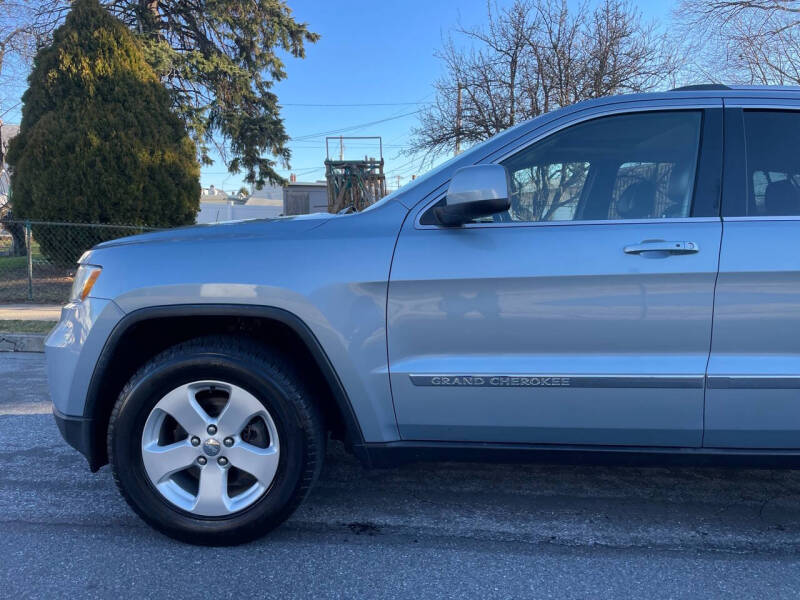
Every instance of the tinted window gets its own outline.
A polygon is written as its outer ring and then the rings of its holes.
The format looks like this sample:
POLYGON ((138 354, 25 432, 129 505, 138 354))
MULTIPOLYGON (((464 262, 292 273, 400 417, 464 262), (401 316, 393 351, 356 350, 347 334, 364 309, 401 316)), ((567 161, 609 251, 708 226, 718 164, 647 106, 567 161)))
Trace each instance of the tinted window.
POLYGON ((800 215, 800 154, 795 151, 800 135, 800 114, 792 112, 768 111, 744 111, 748 191, 747 216, 789 216, 800 215))
POLYGON ((544 221, 634 219, 685 217, 690 216, 702 117, 700 110, 627 114, 601 118, 573 126, 552 135, 504 161, 512 180, 512 206, 508 212, 493 217, 492 221, 544 221))

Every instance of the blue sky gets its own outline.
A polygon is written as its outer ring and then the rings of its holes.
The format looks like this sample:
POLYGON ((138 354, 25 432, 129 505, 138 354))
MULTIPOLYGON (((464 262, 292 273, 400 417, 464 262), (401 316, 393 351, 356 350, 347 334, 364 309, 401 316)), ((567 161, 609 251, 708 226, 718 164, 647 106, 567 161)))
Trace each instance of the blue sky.
MULTIPOLYGON (((288 0, 297 20, 305 22, 322 36, 318 43, 308 46, 305 60, 286 59, 288 78, 274 87, 281 103, 287 131, 292 138, 305 138, 289 144, 293 155, 290 170, 280 170, 285 177, 293 171, 301 181, 324 178, 325 136, 307 137, 314 134, 405 115, 399 118, 360 128, 342 135, 379 135, 383 138, 388 184, 393 189, 400 174, 400 184, 406 183, 419 167, 419 161, 402 153, 418 117, 412 113, 434 97, 432 84, 441 74, 441 65, 435 54, 443 39, 459 21, 466 26, 479 26, 486 21, 486 0, 382 0, 362 1, 288 0), (300 104, 385 104, 380 106, 297 106, 300 104)), ((203 170, 202 185, 213 184, 224 189, 238 189, 242 176, 227 174, 220 164, 203 170)), ((674 2, 650 1, 637 3, 646 19, 664 19, 669 17, 674 2)), ((377 155, 377 145, 364 142, 353 142, 345 148, 345 155, 377 155)), ((500 1, 500 6, 511 3, 500 1)))
MULTIPOLYGON (((465 2, 411 0, 407 1, 335 2, 315 0, 288 0, 297 20, 307 22, 312 30, 322 34, 320 41, 308 47, 305 60, 286 59, 288 78, 274 87, 281 103, 287 131, 292 138, 307 138, 290 144, 293 156, 290 170, 281 170, 282 175, 295 172, 300 180, 324 179, 325 135, 307 139, 309 135, 405 115, 399 118, 348 132, 342 135, 379 135, 383 138, 386 167, 392 188, 398 181, 392 175, 410 176, 416 164, 408 164, 411 158, 401 154, 414 124, 420 103, 433 99, 432 84, 440 74, 440 65, 434 55, 448 29, 460 19, 465 23, 478 24, 485 14, 485 3, 481 0, 465 2), (363 106, 298 106, 298 104, 359 104, 363 106)), ((202 180, 204 186, 213 183, 224 189, 237 188, 241 176, 226 176, 224 167, 216 166, 204 170, 202 180)), ((347 156, 377 155, 377 143, 361 142, 348 143, 344 151, 347 156)))
MULTIPOLYGON (((343 134, 360 136, 379 135, 383 138, 387 177, 390 188, 407 182, 412 174, 419 173, 419 160, 402 153, 417 119, 415 111, 434 97, 432 84, 441 74, 441 65, 435 54, 450 30, 459 22, 468 27, 482 25, 486 19, 486 0, 287 0, 297 20, 308 23, 311 30, 322 35, 320 41, 307 47, 306 59, 286 58, 287 78, 273 88, 279 97, 293 155, 290 169, 280 169, 281 175, 297 174, 298 180, 311 181, 324 178, 325 132, 371 123, 343 134)), ((205 188, 212 184, 226 190, 238 190, 242 183, 242 175, 230 174, 222 162, 202 168, 201 183, 205 188)), ((670 1, 637 2, 638 7, 648 19, 667 19, 674 4, 670 1)), ((377 144, 360 141, 346 144, 345 156, 377 155, 377 144)), ((22 90, 6 90, 2 102, 4 111, 16 104, 22 90)), ((10 109, 4 118, 5 122, 19 122, 19 111, 10 109)), ((510 0, 499 0, 499 6, 510 4, 510 0)))

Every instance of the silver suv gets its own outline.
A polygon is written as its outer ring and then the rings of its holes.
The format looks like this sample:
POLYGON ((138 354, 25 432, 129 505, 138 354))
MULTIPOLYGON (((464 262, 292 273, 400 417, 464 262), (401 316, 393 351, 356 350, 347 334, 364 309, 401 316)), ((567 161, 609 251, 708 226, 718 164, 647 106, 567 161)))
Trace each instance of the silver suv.
POLYGON ((368 466, 420 459, 603 458, 800 462, 800 89, 705 87, 588 101, 527 121, 464 153, 359 214, 309 216, 194 227, 147 234, 102 244, 83 255, 71 300, 46 342, 54 414, 65 439, 86 456, 93 471, 109 462, 122 494, 144 520, 168 535, 194 543, 231 544, 253 539, 284 521, 305 497, 321 470, 327 438, 338 438, 368 466))

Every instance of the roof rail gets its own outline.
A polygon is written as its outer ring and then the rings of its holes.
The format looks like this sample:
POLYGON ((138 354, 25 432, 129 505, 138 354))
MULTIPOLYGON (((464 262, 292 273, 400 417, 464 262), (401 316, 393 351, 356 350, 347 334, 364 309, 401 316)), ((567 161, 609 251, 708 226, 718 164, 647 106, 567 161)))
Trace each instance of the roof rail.
POLYGON ((698 84, 679 87, 671 89, 670 91, 712 91, 731 90, 732 88, 724 84, 708 83, 710 84, 698 84))

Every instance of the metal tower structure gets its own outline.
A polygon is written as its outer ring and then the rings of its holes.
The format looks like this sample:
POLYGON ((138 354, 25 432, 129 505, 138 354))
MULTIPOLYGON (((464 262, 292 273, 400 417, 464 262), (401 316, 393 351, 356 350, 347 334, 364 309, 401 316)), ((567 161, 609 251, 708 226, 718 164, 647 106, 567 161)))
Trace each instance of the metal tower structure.
POLYGON ((386 195, 386 184, 384 170, 384 161, 382 153, 382 140, 381 136, 345 137, 326 137, 326 158, 325 162, 328 198, 328 212, 335 213, 350 209, 360 211, 367 207, 386 195), (344 141, 353 139, 364 140, 378 140, 380 151, 379 158, 365 156, 363 160, 344 160, 344 141), (339 156, 338 160, 330 158, 330 143, 331 139, 339 142, 339 156))

